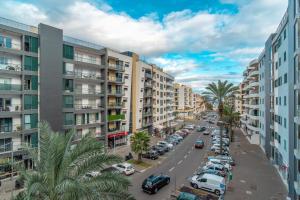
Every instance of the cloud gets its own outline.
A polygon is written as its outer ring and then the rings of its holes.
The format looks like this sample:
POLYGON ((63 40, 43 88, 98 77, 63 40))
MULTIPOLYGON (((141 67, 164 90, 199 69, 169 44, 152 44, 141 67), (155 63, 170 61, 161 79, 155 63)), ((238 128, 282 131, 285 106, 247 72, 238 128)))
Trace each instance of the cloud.
MULTIPOLYGON (((200 87, 217 78, 216 76, 197 76, 198 80, 189 79, 183 80, 189 74, 196 73, 199 63, 192 59, 183 57, 169 58, 164 57, 164 54, 169 53, 179 54, 184 53, 197 53, 203 51, 211 51, 217 53, 211 56, 211 61, 217 64, 226 61, 236 62, 242 67, 247 65, 249 61, 258 56, 265 41, 270 34, 275 31, 285 11, 288 1, 284 0, 220 0, 221 3, 228 4, 235 4, 238 8, 238 12, 234 14, 230 13, 225 13, 221 11, 212 13, 208 11, 192 11, 187 9, 166 13, 161 19, 154 13, 149 13, 139 18, 134 18, 123 12, 117 12, 104 0, 100 0, 95 3, 91 1, 77 0, 31 0, 32 3, 26 3, 15 0, 1 2, 1 16, 29 24, 36 25, 41 22, 49 24, 57 27, 63 28, 65 34, 84 40, 97 43, 101 45, 122 51, 129 50, 145 56, 150 60, 161 66, 168 72, 174 75, 179 80, 191 83, 194 87, 200 87)), ((227 78, 234 81, 239 80, 227 74, 220 78, 227 78)))
POLYGON ((152 58, 148 60, 150 62, 162 67, 163 68, 165 72, 169 73, 175 77, 180 76, 188 72, 190 72, 200 67, 199 63, 195 62, 197 61, 193 59, 184 58, 180 57, 174 58, 168 58, 158 57, 156 58, 152 58))

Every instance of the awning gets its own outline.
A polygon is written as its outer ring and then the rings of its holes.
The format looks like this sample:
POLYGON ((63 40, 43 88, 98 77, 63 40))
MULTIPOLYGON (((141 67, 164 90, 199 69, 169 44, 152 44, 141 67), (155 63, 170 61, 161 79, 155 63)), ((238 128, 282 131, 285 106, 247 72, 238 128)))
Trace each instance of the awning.
POLYGON ((122 136, 126 136, 129 134, 125 131, 123 132, 121 132, 113 134, 109 134, 108 137, 108 138, 112 138, 122 136))

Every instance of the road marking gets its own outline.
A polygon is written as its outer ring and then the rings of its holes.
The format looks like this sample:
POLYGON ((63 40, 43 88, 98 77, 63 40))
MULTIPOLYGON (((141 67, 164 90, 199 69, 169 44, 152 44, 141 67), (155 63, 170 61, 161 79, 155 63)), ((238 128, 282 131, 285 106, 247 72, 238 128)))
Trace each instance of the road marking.
POLYGON ((139 172, 142 173, 146 171, 146 169, 144 169, 139 172))
POLYGON ((190 154, 192 152, 190 151, 187 153, 190 154))
POLYGON ((187 157, 187 155, 185 155, 184 158, 185 160, 187 157))
POLYGON ((177 164, 179 165, 180 164, 184 161, 182 160, 180 160, 177 164))
POLYGON ((246 183, 246 181, 244 180, 240 180, 241 183, 246 183))
POLYGON ((171 167, 173 168, 169 169, 169 172, 173 171, 175 168, 176 167, 171 167))
POLYGON ((252 195, 252 192, 248 190, 247 189, 246 194, 251 195, 252 195))

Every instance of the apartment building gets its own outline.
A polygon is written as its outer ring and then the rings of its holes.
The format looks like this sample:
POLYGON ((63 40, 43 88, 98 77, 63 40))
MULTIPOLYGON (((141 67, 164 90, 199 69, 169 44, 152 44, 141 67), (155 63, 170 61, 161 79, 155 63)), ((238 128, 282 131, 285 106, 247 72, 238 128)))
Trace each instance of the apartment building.
POLYGON ((244 111, 242 116, 241 119, 241 126, 243 131, 249 139, 253 144, 259 144, 259 113, 258 109, 259 105, 259 98, 258 89, 259 85, 258 80, 258 60, 254 60, 249 63, 249 65, 243 73, 244 77, 244 79, 242 83, 242 94, 243 92, 242 106, 244 111))
POLYGON ((26 144, 36 147, 38 142, 38 121, 47 121, 53 130, 64 132, 71 130, 76 132, 74 140, 78 140, 86 134, 91 133, 96 139, 104 141, 110 148, 127 143, 127 137, 129 129, 131 97, 131 90, 132 58, 119 52, 91 43, 76 39, 63 35, 63 30, 42 24, 36 27, 26 25, 6 19, 0 18, 0 106, 1 133, 0 138, 0 158, 6 160, 14 152, 15 159, 23 159, 27 161, 22 152, 21 145, 26 144))
POLYGON ((192 88, 182 84, 176 83, 175 82, 174 89, 174 98, 176 115, 180 118, 184 118, 189 117, 189 118, 193 117, 193 110, 194 112, 193 103, 193 97, 192 88))
POLYGON ((131 113, 131 122, 130 132, 135 133, 139 131, 146 131, 151 134, 153 133, 153 112, 152 110, 154 102, 153 99, 153 80, 152 65, 140 60, 138 55, 131 52, 126 53, 131 56, 133 61, 132 68, 132 90, 131 113))
POLYGON ((39 108, 38 100, 39 101, 39 83, 38 46, 38 31, 36 27, 28 26, 22 29, 18 29, 13 27, 8 26, 9 22, 5 20, 0 19, 0 133, 0 149, 1 163, 6 162, 7 158, 11 157, 11 153, 13 150, 15 159, 19 160, 23 159, 28 166, 32 165, 26 157, 23 156, 22 147, 23 144, 27 144, 36 147, 38 143, 38 129, 37 131, 39 116, 38 112, 39 108))
POLYGON ((173 77, 165 72, 160 68, 155 65, 152 65, 152 71, 153 77, 152 75, 153 87, 153 111, 152 109, 153 117, 153 123, 154 133, 158 133, 164 130, 164 132, 170 132, 175 118, 174 113, 174 77, 173 77))
POLYGON ((239 92, 234 95, 234 100, 233 104, 234 108, 234 111, 239 113, 242 114, 242 88, 240 84, 239 87, 239 92))

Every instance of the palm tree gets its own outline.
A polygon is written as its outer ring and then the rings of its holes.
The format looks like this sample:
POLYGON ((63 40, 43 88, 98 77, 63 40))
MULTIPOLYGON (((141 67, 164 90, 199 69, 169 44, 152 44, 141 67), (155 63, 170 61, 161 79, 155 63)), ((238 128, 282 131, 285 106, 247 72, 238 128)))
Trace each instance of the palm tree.
POLYGON ((229 129, 230 135, 230 141, 232 142, 234 138, 233 135, 234 134, 233 127, 235 127, 238 123, 240 118, 240 114, 239 112, 235 112, 233 108, 233 106, 229 106, 225 105, 224 108, 224 114, 223 119, 227 124, 229 129))
POLYGON ((46 123, 41 123, 40 127, 39 150, 27 149, 35 165, 34 170, 28 171, 23 170, 20 172, 24 182, 24 190, 17 195, 16 199, 29 200, 29 199, 36 200, 76 200, 99 199, 103 200, 118 199, 132 199, 128 193, 128 187, 130 183, 123 175, 105 172, 97 173, 109 165, 122 161, 120 157, 113 155, 109 155, 105 153, 104 145, 89 134, 85 136, 76 144, 73 143, 74 131, 65 134, 53 132, 46 123), (85 175, 94 171, 95 176, 89 177, 85 175))
POLYGON ((227 80, 223 82, 219 80, 217 83, 210 83, 206 88, 207 91, 202 94, 204 94, 208 97, 212 99, 213 101, 218 103, 218 112, 221 119, 223 116, 224 103, 227 99, 231 97, 236 93, 238 92, 239 88, 238 86, 234 86, 232 83, 228 83, 228 81, 227 80))
POLYGON ((141 162, 142 160, 142 156, 143 152, 148 150, 150 145, 150 136, 146 133, 142 131, 136 133, 130 138, 131 142, 131 147, 132 151, 138 154, 138 161, 141 162))

